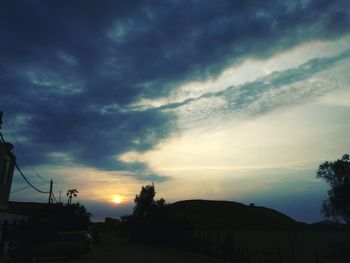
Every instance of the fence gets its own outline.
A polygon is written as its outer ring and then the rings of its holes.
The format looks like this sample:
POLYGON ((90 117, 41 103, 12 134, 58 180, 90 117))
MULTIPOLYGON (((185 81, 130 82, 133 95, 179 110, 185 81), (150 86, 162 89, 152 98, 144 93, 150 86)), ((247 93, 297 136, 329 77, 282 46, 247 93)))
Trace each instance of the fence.
POLYGON ((237 245, 235 239, 234 232, 230 231, 200 231, 196 230, 198 231, 193 232, 193 240, 189 249, 197 253, 206 255, 212 257, 228 260, 231 262, 246 263, 246 262, 259 263, 261 262, 266 263, 282 263, 282 255, 280 247, 273 248, 269 249, 260 249, 242 248, 237 245))

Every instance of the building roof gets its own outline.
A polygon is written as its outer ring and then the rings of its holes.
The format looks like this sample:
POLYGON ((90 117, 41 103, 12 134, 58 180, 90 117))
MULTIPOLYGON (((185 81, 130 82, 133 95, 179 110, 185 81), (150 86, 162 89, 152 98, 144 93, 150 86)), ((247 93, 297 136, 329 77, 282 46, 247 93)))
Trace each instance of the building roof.
POLYGON ((10 201, 9 200, 7 209, 3 212, 11 213, 19 215, 24 215, 29 216, 36 215, 44 213, 47 209, 49 204, 45 203, 27 202, 18 202, 10 201))

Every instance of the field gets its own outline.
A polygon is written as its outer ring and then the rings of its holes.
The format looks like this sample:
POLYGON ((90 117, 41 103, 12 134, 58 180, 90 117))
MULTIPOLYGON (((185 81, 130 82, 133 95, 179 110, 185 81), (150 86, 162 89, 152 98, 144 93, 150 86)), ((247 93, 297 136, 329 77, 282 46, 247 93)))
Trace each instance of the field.
POLYGON ((248 257, 254 262, 298 263, 338 262, 345 262, 327 259, 326 255, 330 252, 329 245, 344 241, 350 241, 350 232, 348 227, 325 225, 310 225, 299 223, 277 211, 263 207, 247 206, 239 203, 222 201, 191 200, 177 203, 171 208, 174 215, 180 218, 186 218, 194 223, 194 228, 193 234, 194 238, 192 249, 197 252, 212 256, 228 259, 234 261, 234 254, 242 255, 248 257))

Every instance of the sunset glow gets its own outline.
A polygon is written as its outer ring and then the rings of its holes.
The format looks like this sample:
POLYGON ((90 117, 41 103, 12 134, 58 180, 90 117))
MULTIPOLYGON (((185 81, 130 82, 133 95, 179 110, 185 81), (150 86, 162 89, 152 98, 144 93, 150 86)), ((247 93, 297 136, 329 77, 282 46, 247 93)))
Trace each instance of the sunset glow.
POLYGON ((123 201, 122 200, 121 196, 117 195, 116 194, 113 198, 114 203, 119 204, 123 201))

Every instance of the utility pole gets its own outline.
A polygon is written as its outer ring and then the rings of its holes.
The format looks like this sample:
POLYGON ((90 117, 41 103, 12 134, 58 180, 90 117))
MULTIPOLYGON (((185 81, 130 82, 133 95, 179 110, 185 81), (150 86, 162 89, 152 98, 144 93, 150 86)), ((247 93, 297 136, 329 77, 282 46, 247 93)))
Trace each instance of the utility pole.
POLYGON ((60 191, 59 199, 59 203, 61 203, 61 195, 62 191, 60 191))
POLYGON ((49 195, 48 204, 51 204, 51 199, 52 201, 51 195, 52 197, 52 193, 53 183, 51 178, 50 183, 50 188, 49 195))

